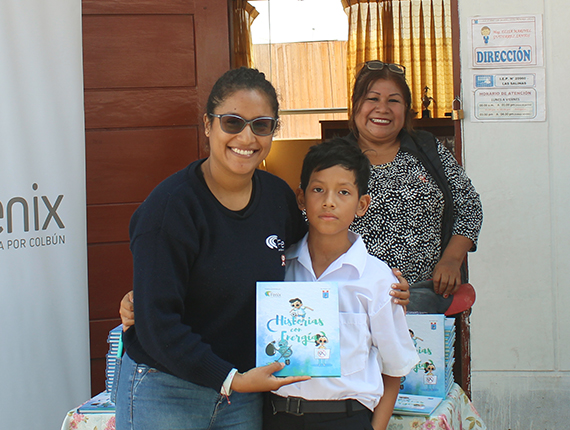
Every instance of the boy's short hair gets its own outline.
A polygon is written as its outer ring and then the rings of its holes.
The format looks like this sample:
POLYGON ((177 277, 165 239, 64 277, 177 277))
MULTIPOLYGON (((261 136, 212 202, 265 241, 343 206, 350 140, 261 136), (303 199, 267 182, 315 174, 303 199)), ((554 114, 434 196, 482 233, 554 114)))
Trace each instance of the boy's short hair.
POLYGON ((355 173, 355 180, 359 193, 359 197, 366 194, 368 189, 368 182, 370 175, 370 163, 367 157, 362 152, 358 146, 343 138, 336 137, 319 144, 312 146, 305 157, 303 163, 301 175, 301 182, 300 186, 303 191, 306 191, 311 174, 335 166, 340 166, 355 173))

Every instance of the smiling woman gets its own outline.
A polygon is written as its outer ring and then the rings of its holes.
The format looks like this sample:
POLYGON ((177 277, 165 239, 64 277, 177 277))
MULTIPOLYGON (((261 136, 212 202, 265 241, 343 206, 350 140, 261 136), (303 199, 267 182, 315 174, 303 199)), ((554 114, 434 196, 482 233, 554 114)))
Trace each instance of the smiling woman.
POLYGON ((257 280, 280 281, 284 279, 284 248, 299 240, 305 229, 293 192, 284 181, 257 168, 269 152, 278 113, 278 103, 274 88, 258 70, 242 68, 229 71, 221 77, 213 87, 203 119, 210 149, 209 158, 192 163, 157 186, 131 218, 130 235, 134 266, 134 299, 137 323, 123 334, 126 352, 123 358, 117 391, 116 429, 120 430, 133 428, 158 430, 176 428, 261 429, 261 393, 307 378, 300 377, 278 378, 271 375, 282 367, 277 363, 255 369, 255 284, 257 280), (267 238, 277 245, 268 247, 267 238))
MULTIPOLYGON (((411 284, 432 279, 437 302, 453 294, 455 301, 461 288, 467 288, 462 267, 467 252, 475 251, 482 220, 481 201, 470 180, 449 151, 429 133, 413 131, 411 95, 402 66, 374 60, 364 64, 356 76, 352 98, 353 110, 349 123, 353 133, 347 138, 360 147, 372 163, 369 190, 372 200, 370 208, 364 216, 355 220, 351 229, 363 236, 369 252, 394 267, 398 267, 411 284)), ((450 298, 443 310, 428 309, 422 295, 411 294, 409 310, 440 313, 453 308, 450 298)), ((474 303, 474 293, 471 289, 469 300, 457 312, 467 309, 474 303)))
POLYGON ((209 112, 204 115, 205 133, 209 140, 210 157, 203 163, 202 170, 207 185, 216 198, 225 206, 232 210, 242 210, 250 200, 252 186, 251 176, 256 167, 260 165, 266 157, 271 149, 272 133, 266 133, 270 129, 262 126, 269 121, 276 123, 276 113, 272 108, 266 95, 258 90, 246 90, 242 89, 230 95, 221 103, 214 108, 218 113, 209 112), (263 135, 259 135, 260 121, 263 135), (245 120, 242 115, 251 119, 245 120))

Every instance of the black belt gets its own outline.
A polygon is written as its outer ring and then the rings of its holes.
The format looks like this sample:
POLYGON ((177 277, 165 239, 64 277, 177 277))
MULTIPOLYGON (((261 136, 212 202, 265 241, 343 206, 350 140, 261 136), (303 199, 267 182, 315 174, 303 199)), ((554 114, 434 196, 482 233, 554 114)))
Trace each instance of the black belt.
POLYGON ((355 399, 339 400, 307 400, 297 397, 282 397, 271 393, 270 399, 273 409, 273 413, 283 412, 295 415, 302 415, 306 413, 347 413, 360 411, 367 408, 355 399))

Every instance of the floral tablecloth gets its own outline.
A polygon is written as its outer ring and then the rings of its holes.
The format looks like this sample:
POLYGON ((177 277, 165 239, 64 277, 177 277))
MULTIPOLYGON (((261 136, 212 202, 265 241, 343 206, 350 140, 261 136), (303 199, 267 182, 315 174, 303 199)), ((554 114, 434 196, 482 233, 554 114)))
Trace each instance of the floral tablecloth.
MULTIPOLYGON (((427 417, 393 415, 386 430, 488 430, 472 404, 459 385, 454 384, 447 397, 438 407, 431 416, 427 417)), ((67 414, 60 430, 115 430, 115 415, 110 413, 86 414, 78 414, 76 408, 67 414)))
POLYGON ((115 430, 115 415, 111 413, 94 413, 78 414, 76 408, 67 414, 62 425, 61 430, 115 430))
POLYGON ((430 417, 426 417, 393 415, 390 420, 387 430, 486 430, 487 428, 469 399, 459 385, 454 384, 449 392, 447 397, 437 408, 430 417))

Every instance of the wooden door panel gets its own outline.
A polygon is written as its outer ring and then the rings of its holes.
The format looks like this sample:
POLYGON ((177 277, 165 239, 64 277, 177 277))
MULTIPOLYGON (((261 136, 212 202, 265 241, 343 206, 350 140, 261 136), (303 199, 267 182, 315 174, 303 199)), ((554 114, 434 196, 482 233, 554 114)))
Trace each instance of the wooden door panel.
POLYGON ((181 169, 198 157, 197 127, 182 129, 139 129, 86 132, 86 161, 87 202, 89 205, 98 204, 142 202, 155 186, 171 174, 181 169))
POLYGON ((90 320, 115 318, 119 318, 118 311, 120 301, 124 294, 132 289, 132 256, 129 249, 129 242, 121 243, 94 245, 88 245, 89 271, 89 290, 90 320))
POLYGON ((87 231, 88 243, 93 244, 98 244, 125 241, 123 242, 129 242, 129 233, 128 229, 131 216, 138 207, 138 203, 132 204, 96 205, 87 206, 87 231))
POLYGON ((195 0, 164 0, 160 1, 154 0, 130 0, 126 1, 116 0, 83 0, 82 5, 83 11, 83 15, 94 14, 186 14, 194 14, 195 0))
POLYGON ((133 212, 159 182, 201 156, 199 142, 203 144, 202 117, 208 95, 214 82, 230 65, 228 0, 83 0, 83 37, 85 104, 88 253, 92 379, 92 395, 104 390, 108 331, 120 323, 117 313, 120 299, 132 286, 132 261, 128 241, 128 225, 133 212))
MULTIPOLYGON (((97 358, 91 360, 91 387, 92 393, 98 394, 106 389, 105 384, 105 379, 100 378, 100 375, 105 375, 106 363, 105 358, 97 358)), ((90 331, 91 335, 95 334, 91 331, 90 331)))
POLYGON ((116 319, 111 319, 93 322, 90 324, 91 344, 91 350, 99 357, 104 358, 110 348, 107 342, 109 331, 121 323, 120 318, 114 318, 116 319))
POLYGON ((129 128, 146 127, 168 127, 183 126, 201 121, 202 111, 199 107, 197 94, 195 88, 166 88, 154 89, 126 90, 91 90, 85 92, 85 123, 87 129, 129 128))
POLYGON ((84 59, 84 84, 86 89, 103 88, 127 88, 195 86, 195 70, 194 19, 192 15, 124 15, 110 16, 91 15, 83 17, 83 32, 85 40, 83 49, 84 59))

